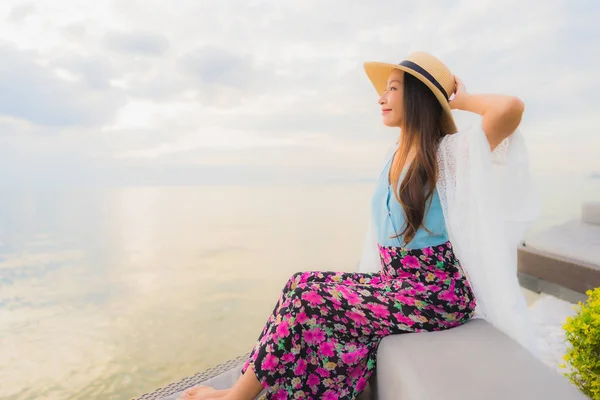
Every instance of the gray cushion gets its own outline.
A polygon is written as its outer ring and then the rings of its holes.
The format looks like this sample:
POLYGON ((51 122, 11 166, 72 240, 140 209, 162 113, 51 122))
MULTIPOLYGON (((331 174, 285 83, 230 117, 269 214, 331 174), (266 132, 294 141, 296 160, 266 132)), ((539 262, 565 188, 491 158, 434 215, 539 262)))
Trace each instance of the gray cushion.
POLYGON ((443 399, 479 400, 536 399, 555 400, 586 399, 584 395, 565 378, 540 361, 507 336, 482 319, 475 319, 462 326, 441 332, 393 335, 382 340, 378 350, 376 377, 374 381, 374 390, 378 400, 424 400, 443 399))
POLYGON ((588 265, 600 270, 600 253, 597 248, 600 246, 600 224, 592 224, 577 220, 573 220, 552 227, 545 230, 528 236, 526 242, 527 248, 532 248, 573 262, 588 265))

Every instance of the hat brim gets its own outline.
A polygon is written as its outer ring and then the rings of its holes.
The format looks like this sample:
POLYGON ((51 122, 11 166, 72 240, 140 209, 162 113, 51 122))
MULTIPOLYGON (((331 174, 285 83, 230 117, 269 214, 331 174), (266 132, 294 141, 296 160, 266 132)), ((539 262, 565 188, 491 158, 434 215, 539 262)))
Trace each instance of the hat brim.
POLYGON ((441 125, 442 133, 447 134, 453 134, 458 132, 449 103, 442 92, 436 86, 423 76, 417 72, 409 68, 397 64, 378 62, 366 62, 364 65, 365 72, 379 95, 385 91, 387 84, 387 80, 394 69, 398 69, 410 74, 418 79, 426 85, 435 95, 442 107, 442 114, 441 125))

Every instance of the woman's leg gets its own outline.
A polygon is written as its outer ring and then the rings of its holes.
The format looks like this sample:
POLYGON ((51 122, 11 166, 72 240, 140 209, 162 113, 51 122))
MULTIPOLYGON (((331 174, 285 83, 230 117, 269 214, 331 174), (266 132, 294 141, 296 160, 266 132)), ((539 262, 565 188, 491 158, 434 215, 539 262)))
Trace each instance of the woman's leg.
MULTIPOLYGON (((246 369, 246 371, 236 382, 223 398, 225 400, 251 400, 257 397, 263 389, 263 387, 257 378, 251 366, 246 369)), ((210 397, 214 399, 218 397, 210 397)))
MULTIPOLYGON (((383 337, 396 333, 444 330, 461 324, 470 318, 475 304, 470 291, 465 289, 463 276, 446 248, 440 245, 437 251, 415 251, 397 256, 402 258, 401 270, 406 277, 391 278, 388 273, 383 280, 379 274, 357 274, 312 272, 307 275, 296 274, 287 287, 286 293, 247 362, 245 370, 251 374, 252 382, 255 377, 267 391, 270 399, 287 399, 299 396, 324 399, 355 398, 364 388, 375 367, 377 346, 383 337)), ((236 399, 252 399, 250 392, 243 392, 244 384, 229 393, 236 399)))
MULTIPOLYGON (((286 300, 291 292, 295 290, 298 286, 310 283, 325 283, 353 285, 358 285, 378 284, 382 282, 379 273, 360 273, 344 272, 322 271, 306 271, 295 273, 289 278, 281 292, 278 300, 274 308, 257 340, 253 353, 259 347, 262 340, 269 328, 274 322, 280 310, 282 302, 286 300)), ((242 368, 242 372, 248 367, 252 354, 242 368)))
POLYGON ((289 278, 283 289, 271 315, 268 319, 262 331, 257 340, 256 345, 242 369, 242 373, 250 365, 250 361, 253 357, 253 353, 261 346, 264 336, 276 321, 277 316, 280 312, 281 306, 283 302, 287 302, 291 291, 292 297, 299 286, 304 287, 308 284, 318 283, 331 284, 356 285, 376 285, 381 283, 381 278, 379 273, 362 273, 344 272, 322 271, 307 271, 296 273, 289 278))
POLYGON ((227 394, 230 389, 224 390, 217 390, 210 387, 201 385, 189 388, 183 391, 181 396, 176 400, 204 400, 210 398, 221 398, 227 394))
MULTIPOLYGON (((315 271, 308 271, 294 274, 285 285, 271 315, 258 339, 257 344, 252 353, 260 349, 265 341, 265 336, 273 326, 279 324, 282 304, 288 308, 290 302, 290 297, 297 297, 298 292, 303 290, 308 285, 316 284, 347 285, 368 285, 381 283, 381 279, 378 274, 351 273, 347 272, 315 271)), ((252 354, 242 368, 243 374, 233 388, 225 390, 215 390, 206 386, 198 386, 187 389, 184 393, 183 400, 200 400, 221 398, 228 399, 230 395, 235 399, 253 399, 263 388, 256 376, 251 364, 252 354)))
POLYGON ((300 283, 290 292, 281 304, 279 311, 251 354, 245 367, 252 367, 259 381, 273 399, 285 399, 300 396, 326 399, 355 397, 363 390, 374 369, 376 352, 380 339, 390 334, 423 329, 423 322, 428 321, 417 308, 421 305, 411 301, 411 286, 406 286, 399 280, 372 284, 367 276, 359 276, 358 283, 335 278, 326 283, 321 281, 300 283), (410 304, 399 304, 396 293, 403 293, 410 304), (416 317, 413 322, 409 315, 416 317))
POLYGON ((251 400, 256 398, 263 389, 254 372, 250 366, 243 375, 239 378, 231 389, 221 390, 216 390, 206 386, 199 386, 185 390, 180 399, 183 400, 211 400, 215 399, 230 400, 251 400))

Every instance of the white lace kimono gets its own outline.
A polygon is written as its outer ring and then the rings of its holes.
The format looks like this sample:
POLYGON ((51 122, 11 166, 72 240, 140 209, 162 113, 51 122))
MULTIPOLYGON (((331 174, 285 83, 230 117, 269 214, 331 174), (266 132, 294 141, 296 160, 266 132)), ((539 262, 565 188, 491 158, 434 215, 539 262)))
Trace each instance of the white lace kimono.
MULTIPOLYGON (((479 127, 473 127, 448 136, 441 140, 437 155, 439 174, 437 187, 450 240, 472 287, 477 301, 476 318, 484 318, 534 354, 539 357, 532 320, 517 278, 517 247, 526 229, 539 215, 538 202, 529 176, 527 154, 523 138, 518 130, 491 153, 484 131, 479 127)), ((370 221, 359 269, 360 272, 376 272, 381 268, 372 221, 370 221)))

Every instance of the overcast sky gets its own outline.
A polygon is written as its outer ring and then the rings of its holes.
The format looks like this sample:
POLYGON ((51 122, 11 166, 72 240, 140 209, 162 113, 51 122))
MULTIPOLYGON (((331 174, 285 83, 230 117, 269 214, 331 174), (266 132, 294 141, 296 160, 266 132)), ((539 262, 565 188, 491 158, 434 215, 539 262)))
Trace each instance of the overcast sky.
POLYGON ((473 93, 498 92, 518 95, 527 103, 522 129, 529 144, 534 169, 550 174, 561 169, 584 175, 600 171, 599 97, 600 31, 600 3, 594 0, 506 1, 477 0, 463 1, 311 1, 307 0, 239 1, 143 1, 139 0, 89 1, 57 0, 35 2, 3 0, 0 7, 0 177, 6 186, 17 185, 84 184, 166 184, 264 182, 375 178, 384 148, 395 140, 397 131, 382 126, 377 97, 361 66, 367 60, 398 62, 414 50, 425 50, 443 59, 473 93))

